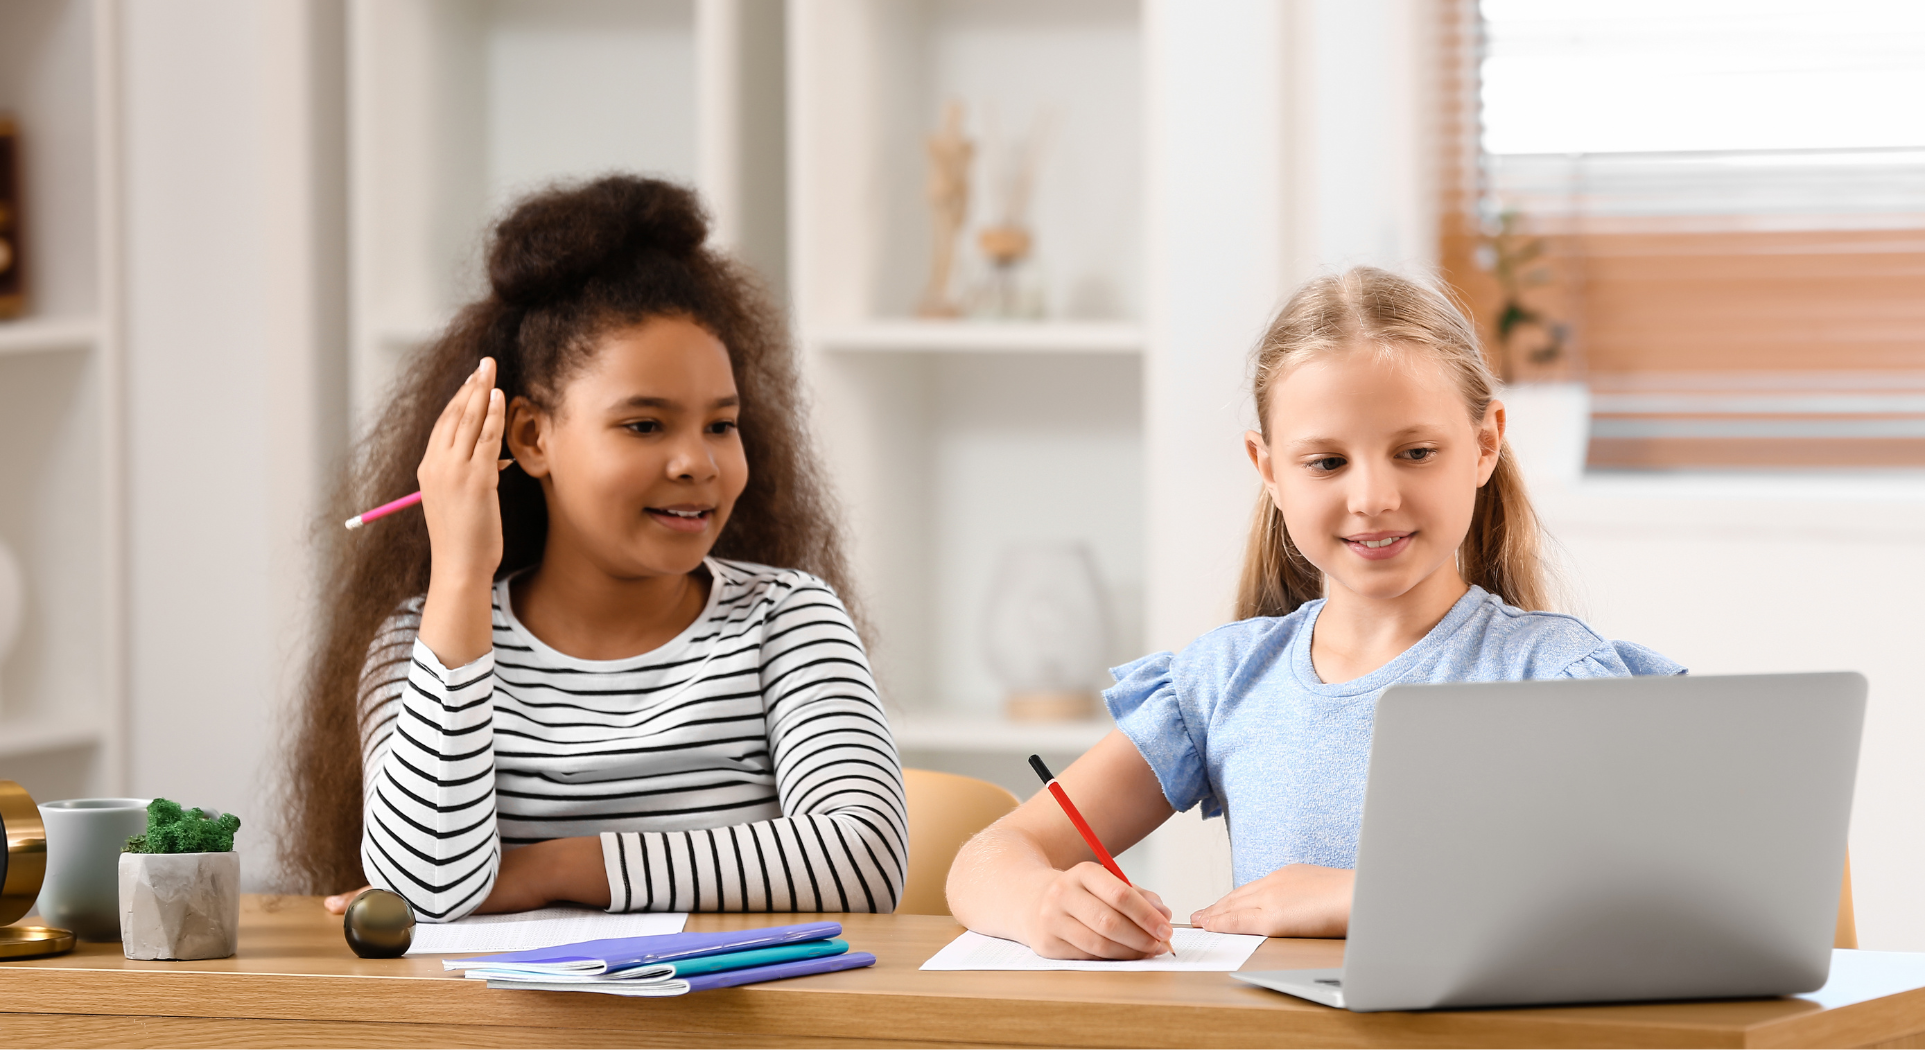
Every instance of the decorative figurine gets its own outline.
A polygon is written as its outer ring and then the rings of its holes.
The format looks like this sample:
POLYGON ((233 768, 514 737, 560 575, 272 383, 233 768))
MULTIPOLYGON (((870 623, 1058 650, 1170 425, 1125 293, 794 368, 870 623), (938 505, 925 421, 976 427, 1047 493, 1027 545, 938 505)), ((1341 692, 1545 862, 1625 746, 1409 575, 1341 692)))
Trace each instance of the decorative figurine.
POLYGON ((1040 117, 1032 134, 1004 150, 997 140, 992 123, 988 154, 993 163, 990 184, 996 219, 978 232, 978 245, 991 265, 991 271, 971 310, 975 315, 997 319, 1040 319, 1044 313, 1041 290, 1022 273, 1022 264, 1032 255, 1033 243, 1028 214, 1041 148, 1048 129, 1048 119, 1040 117))
POLYGON ((966 220, 969 201, 969 169, 975 153, 974 144, 963 134, 963 107, 959 101, 952 100, 945 106, 942 131, 929 137, 926 143, 929 161, 927 191, 932 220, 932 252, 930 273, 917 310, 919 316, 933 318, 951 318, 959 315, 960 309, 950 295, 957 241, 966 220))
POLYGON ((356 955, 363 958, 394 958, 402 956, 411 945, 416 920, 407 902, 397 894, 383 889, 368 889, 356 896, 346 909, 343 924, 345 939, 356 955))
POLYGON ((1109 644, 1102 589, 1089 550, 1079 542, 1037 542, 1014 545, 1004 553, 993 583, 985 624, 985 657, 1006 691, 1005 712, 1015 721, 1055 721, 1095 717, 1100 707, 1095 686, 1103 671, 1109 644))

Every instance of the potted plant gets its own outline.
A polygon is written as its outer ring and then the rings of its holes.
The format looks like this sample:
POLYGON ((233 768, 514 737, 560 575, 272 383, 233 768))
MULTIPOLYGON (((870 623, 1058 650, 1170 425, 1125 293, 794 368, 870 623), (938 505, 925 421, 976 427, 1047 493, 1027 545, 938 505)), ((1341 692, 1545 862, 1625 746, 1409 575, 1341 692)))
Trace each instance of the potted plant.
POLYGON ((1531 483, 1564 486, 1580 481, 1584 473, 1590 437, 1591 396, 1589 386, 1578 377, 1572 351, 1572 325, 1554 318, 1551 306, 1571 295, 1570 280, 1560 278, 1547 238, 1528 233, 1519 214, 1509 210, 1500 215, 1494 231, 1486 234, 1478 252, 1478 263, 1491 272, 1503 298, 1494 325, 1496 361, 1503 386, 1497 395, 1506 407, 1509 444, 1531 483))
POLYGON ((241 823, 237 816, 184 808, 166 799, 156 798, 147 808, 147 833, 129 839, 119 860, 119 896, 121 931, 125 956, 130 959, 194 960, 230 957, 236 953, 239 926, 240 872, 238 855, 233 848, 233 838, 241 823))

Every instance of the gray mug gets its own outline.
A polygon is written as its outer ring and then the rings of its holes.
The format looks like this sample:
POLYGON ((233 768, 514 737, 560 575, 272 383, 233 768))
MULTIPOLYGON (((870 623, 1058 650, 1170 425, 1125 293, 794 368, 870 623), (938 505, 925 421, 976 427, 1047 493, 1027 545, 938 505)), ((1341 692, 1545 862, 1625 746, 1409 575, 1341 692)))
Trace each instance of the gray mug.
POLYGON ((46 830, 47 852, 46 873, 38 900, 38 913, 47 925, 72 930, 79 939, 91 941, 120 941, 118 859, 127 838, 146 832, 148 800, 124 798, 66 800, 40 804, 39 809, 46 830))

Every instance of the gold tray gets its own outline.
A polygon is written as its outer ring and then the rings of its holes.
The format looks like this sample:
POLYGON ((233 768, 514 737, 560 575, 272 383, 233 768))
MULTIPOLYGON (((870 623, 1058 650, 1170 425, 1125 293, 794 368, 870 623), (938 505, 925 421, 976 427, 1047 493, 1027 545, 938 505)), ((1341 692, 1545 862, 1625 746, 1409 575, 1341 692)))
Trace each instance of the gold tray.
POLYGON ((0 926, 0 959, 28 958, 61 954, 72 950, 75 945, 75 936, 68 930, 35 926, 0 926))

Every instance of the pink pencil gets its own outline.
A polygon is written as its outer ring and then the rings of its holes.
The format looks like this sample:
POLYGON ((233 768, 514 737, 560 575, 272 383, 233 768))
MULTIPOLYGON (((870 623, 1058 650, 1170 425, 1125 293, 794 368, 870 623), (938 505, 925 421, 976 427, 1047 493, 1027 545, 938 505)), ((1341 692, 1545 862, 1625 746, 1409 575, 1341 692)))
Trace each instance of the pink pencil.
MULTIPOLYGON (((422 495, 420 490, 408 495, 379 506, 348 519, 345 523, 345 527, 350 530, 357 529, 370 522, 415 505, 421 501, 422 495)), ((503 459, 498 461, 498 471, 513 463, 513 459, 503 459)))
POLYGON ((419 503, 422 498, 422 493, 418 491, 411 494, 389 502, 350 518, 345 523, 346 529, 357 529, 369 522, 419 503))

